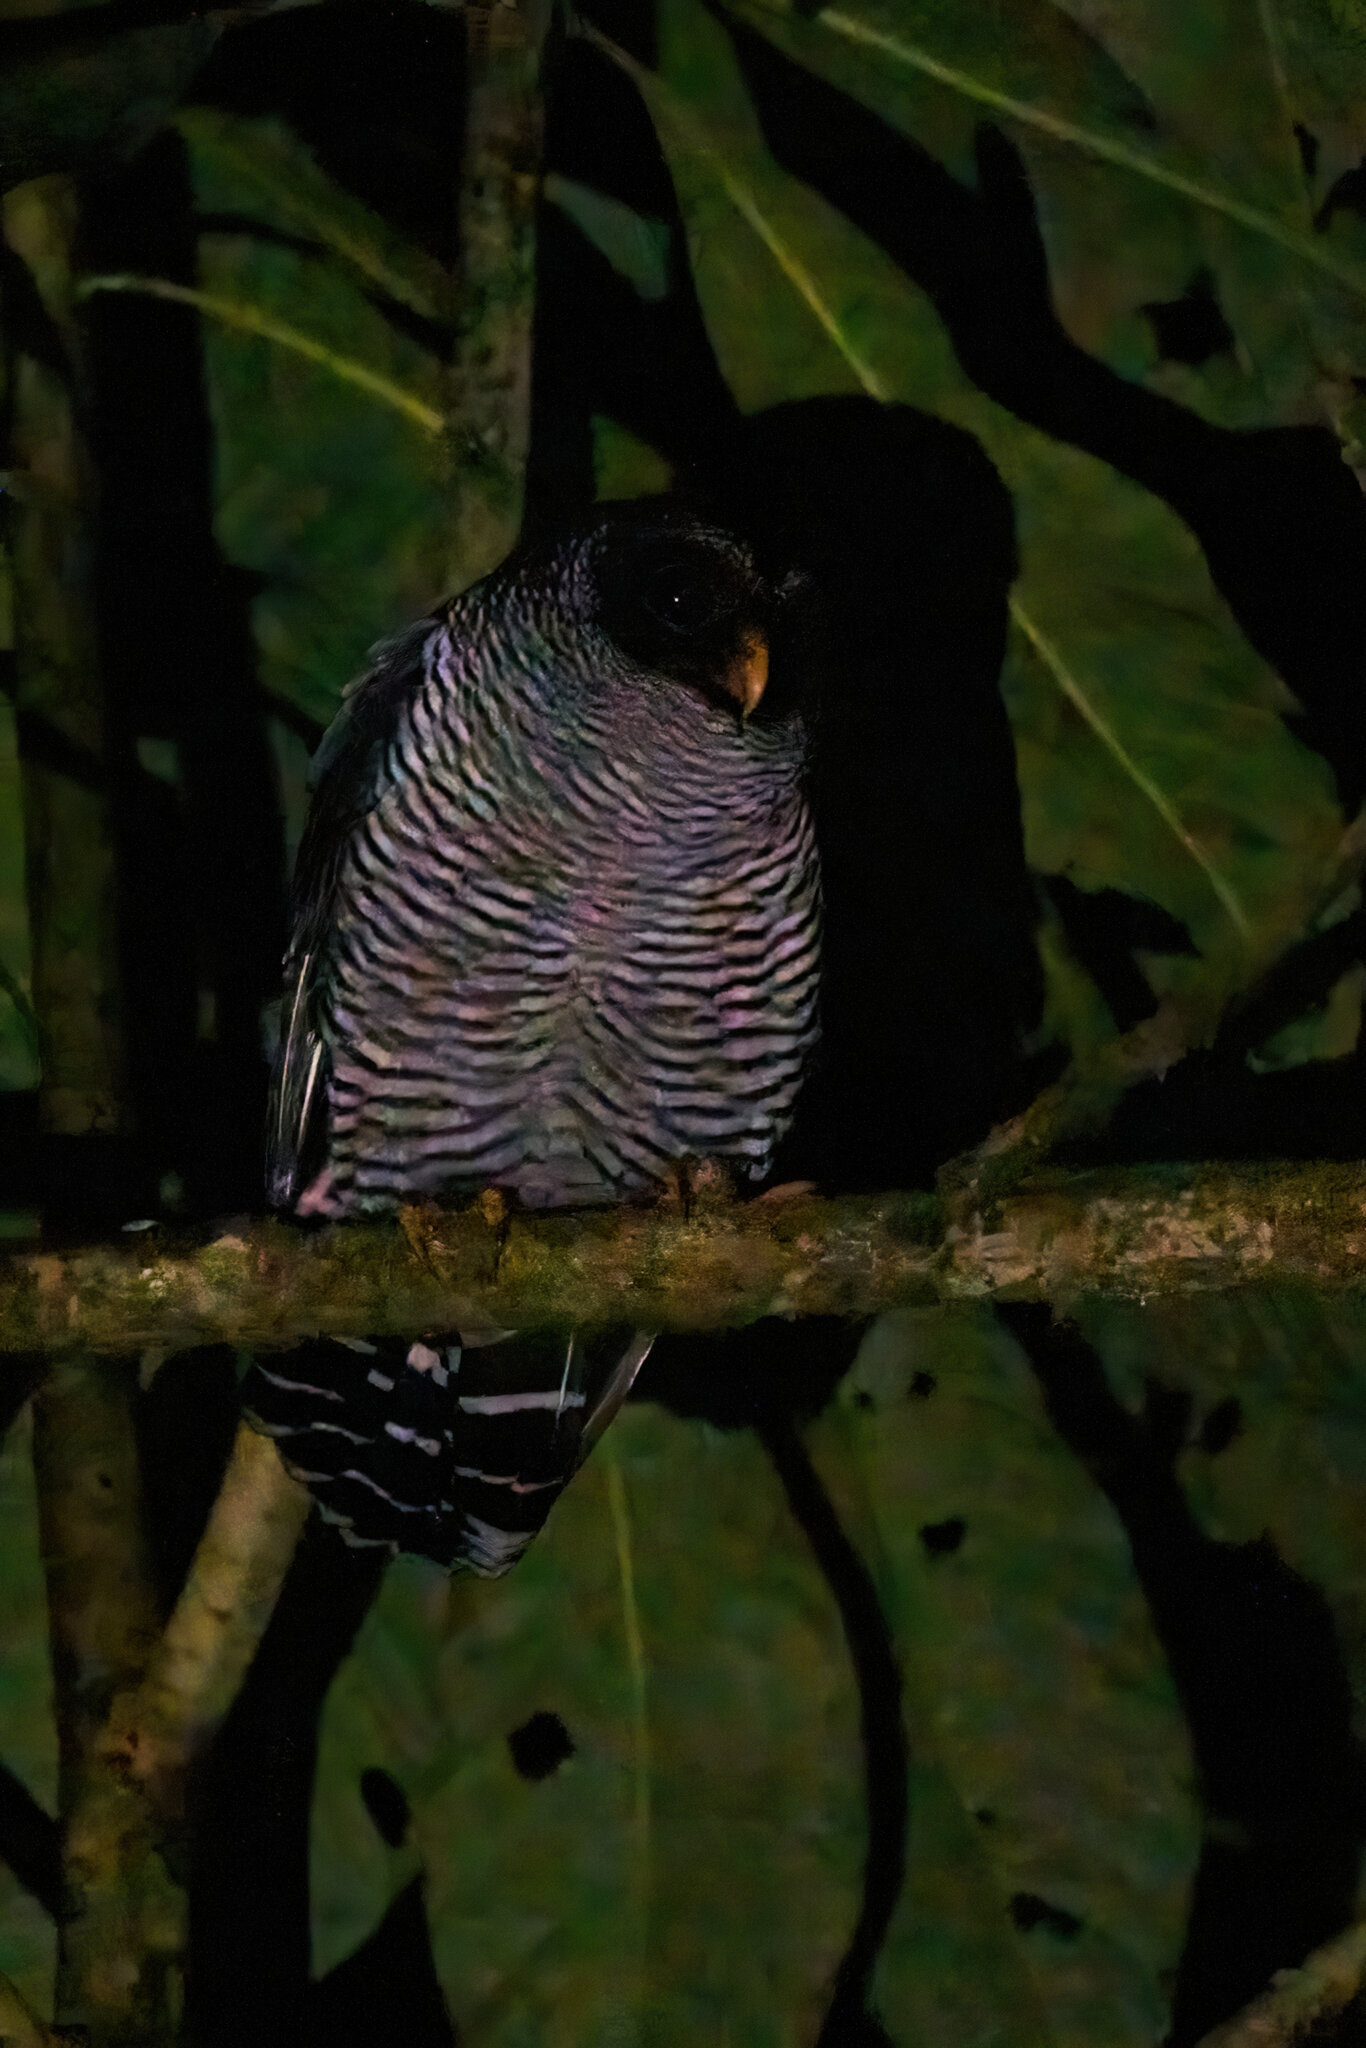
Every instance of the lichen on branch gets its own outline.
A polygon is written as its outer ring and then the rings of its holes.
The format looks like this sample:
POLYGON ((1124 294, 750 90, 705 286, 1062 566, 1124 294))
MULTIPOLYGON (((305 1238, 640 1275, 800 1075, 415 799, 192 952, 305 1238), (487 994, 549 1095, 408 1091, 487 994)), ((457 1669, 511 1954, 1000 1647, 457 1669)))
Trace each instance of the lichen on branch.
POLYGON ((0 1350, 14 1352, 172 1348, 223 1341, 258 1348, 283 1347, 312 1335, 413 1334, 465 1324, 550 1329, 625 1321, 662 1330, 713 1330, 769 1316, 867 1316, 910 1303, 973 1298, 1047 1300, 1062 1308, 1087 1292, 1135 1298, 1273 1283, 1337 1289, 1366 1281, 1366 1167, 1327 1165, 1145 1167, 1018 1176, 1012 1161, 996 1178, 985 1159, 971 1175, 932 1194, 793 1198, 525 1215, 486 1200, 461 1209, 411 1208, 394 1220, 308 1231, 276 1219, 245 1219, 199 1243, 156 1231, 82 1249, 17 1253, 0 1264, 0 1350))

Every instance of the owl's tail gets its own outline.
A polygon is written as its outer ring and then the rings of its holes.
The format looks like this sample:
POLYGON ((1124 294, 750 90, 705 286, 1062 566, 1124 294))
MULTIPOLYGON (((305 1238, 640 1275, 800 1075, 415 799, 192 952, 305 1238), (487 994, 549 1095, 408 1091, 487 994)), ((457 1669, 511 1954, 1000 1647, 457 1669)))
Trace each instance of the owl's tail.
POLYGON ((325 1518, 339 1524, 346 1541, 420 1555, 493 1578, 510 1570, 542 1527, 554 1502, 624 1401, 653 1341, 653 1333, 617 1331, 586 1338, 509 1334, 469 1342, 454 1332, 411 1343, 396 1339, 318 1339, 251 1367, 241 1390, 246 1419, 277 1441, 286 1467, 308 1486, 325 1518))

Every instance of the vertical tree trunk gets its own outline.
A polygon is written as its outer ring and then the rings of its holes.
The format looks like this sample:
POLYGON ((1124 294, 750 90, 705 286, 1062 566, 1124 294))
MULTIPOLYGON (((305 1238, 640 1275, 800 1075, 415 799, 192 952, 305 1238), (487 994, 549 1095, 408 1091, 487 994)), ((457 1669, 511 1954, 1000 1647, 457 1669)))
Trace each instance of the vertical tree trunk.
POLYGON ((548 0, 499 0, 492 6, 466 4, 467 82, 465 144, 459 207, 458 341, 452 379, 451 426, 452 501, 449 581, 453 590, 466 587, 493 568, 515 543, 520 529, 530 425, 531 347, 535 278, 535 215, 540 182, 543 121, 539 84, 541 56, 549 14, 548 0))
MULTIPOLYGON (((5 311, 10 391, 15 663, 35 1016, 41 1057, 40 1123, 47 1134, 67 1138, 115 1134, 122 1120, 115 885, 105 718, 93 584, 96 492, 82 425, 83 369, 80 332, 73 314, 78 205, 74 181, 58 175, 12 189, 3 202, 3 232, 14 256, 5 311)), ((102 1738, 114 1695, 136 1682, 160 1626, 146 1551, 132 1404, 136 1385, 132 1363, 83 1355, 50 1374, 35 1402, 34 1444, 58 1728, 65 1898, 59 1933, 56 2018, 84 2027, 91 2048, 155 2048, 172 2038, 170 1960, 180 1948, 184 1901, 153 1847, 152 1819, 146 1798, 117 1769, 102 1738)))
POLYGON ((56 2018, 88 2028, 90 2048, 154 2048, 170 2039, 174 1990, 169 1974, 183 1942, 183 1899, 154 1849, 153 1818, 146 1797, 117 1769, 102 1740, 112 1701, 138 1681, 160 1627, 144 1548, 140 1484, 131 1410, 135 1383, 131 1361, 83 1357, 56 1367, 35 1399, 34 1449, 42 1552, 46 1568, 60 1762, 59 1791, 67 1897, 59 1934, 56 2018))
POLYGON ((10 476, 15 505, 10 526, 14 588, 16 705, 19 726, 34 1007, 42 1066, 39 1113, 45 1130, 65 1137, 117 1130, 120 1121, 121 1069, 118 1022, 113 855, 106 770, 104 712, 92 591, 94 482, 80 424, 81 363, 72 292, 77 206, 73 180, 56 175, 13 189, 3 200, 4 236, 32 279, 32 295, 11 288, 7 310, 11 421, 10 476))

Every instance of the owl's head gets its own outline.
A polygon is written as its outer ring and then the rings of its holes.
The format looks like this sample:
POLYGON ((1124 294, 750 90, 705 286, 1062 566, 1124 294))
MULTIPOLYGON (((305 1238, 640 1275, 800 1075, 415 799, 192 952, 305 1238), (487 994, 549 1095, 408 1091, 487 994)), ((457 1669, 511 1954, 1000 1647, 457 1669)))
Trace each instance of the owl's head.
POLYGON ((550 547, 528 551, 516 568, 519 583, 553 599, 548 614, 572 633, 580 650, 586 635, 618 658, 605 664, 644 681, 676 686, 740 727, 768 730, 790 723, 808 708, 818 664, 816 602, 810 580, 799 571, 763 560, 757 548, 734 530, 697 511, 664 499, 605 506, 550 547))

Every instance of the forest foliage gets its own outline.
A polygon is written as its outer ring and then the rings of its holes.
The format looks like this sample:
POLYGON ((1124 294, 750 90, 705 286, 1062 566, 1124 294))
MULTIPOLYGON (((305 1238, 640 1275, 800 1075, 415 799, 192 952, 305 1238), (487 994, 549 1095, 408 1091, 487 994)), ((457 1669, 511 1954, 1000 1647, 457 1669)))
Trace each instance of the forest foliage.
MULTIPOLYGON (((883 2030, 843 2039, 966 2048, 1189 2044, 1361 1911, 1366 1666, 1366 1326, 1359 1301, 1264 1295, 1079 1307, 1085 1351, 1030 1371, 1032 1326, 963 1306, 884 1318, 799 1444, 645 1402, 630 1407, 515 1576, 486 1588, 405 1559, 389 1571, 325 1697, 309 1845, 313 1968, 339 2043, 367 1967, 401 2008, 424 1940, 459 2040, 470 2048, 815 2041, 861 1911, 878 1933, 859 1994, 883 2030), (886 1664, 858 1614, 868 1587, 886 1632, 886 1664)), ((720 376, 742 414, 835 393, 903 404, 975 436, 1011 492, 1019 556, 1004 673, 1046 993, 1034 1051, 1098 1071, 1128 1030, 1161 1011, 1189 1071, 1228 1074, 1251 1154, 1265 1150, 1252 1083, 1285 1084, 1310 1157, 1361 1133, 1361 646, 1336 619, 1294 618, 1298 667, 1257 603, 1283 542, 1255 519, 1302 448, 1366 479, 1366 14, 1354 0, 659 1, 647 34, 643 8, 566 10, 552 47, 644 108, 662 153, 653 200, 547 161, 543 208, 649 310, 694 297, 720 376), (983 324, 938 244, 976 236, 1019 320, 999 361, 966 345, 983 324), (1084 375, 1042 396, 1026 375, 1049 296, 1084 375), (1158 407, 1088 439, 1086 377, 1115 379, 1158 407), (1218 524, 1197 485, 1225 493, 1247 449, 1245 527, 1218 524), (886 202, 903 150, 924 215, 886 202)), ((211 426, 213 543, 250 625, 251 704, 269 751, 280 870, 302 830, 308 753, 369 646, 460 585, 450 506, 469 452, 451 415, 460 310, 452 173, 417 120, 383 176, 347 143, 379 17, 350 7, 159 22, 59 13, 12 0, 0 12, 0 149, 18 177, 79 174, 98 250, 116 246, 98 195, 130 162, 182 194, 180 225, 116 268, 90 260, 76 284, 96 345, 118 346, 118 307, 155 302, 193 327, 211 426), (276 55, 292 78, 332 50, 345 72, 329 104, 261 86, 276 55)), ((58 1793, 32 1471, 22 1416, 0 1461, 0 1760, 50 1813, 58 1793)), ((17 723, 0 700, 0 1082, 26 1092, 40 1079, 29 979, 17 723)), ((661 488, 676 466, 626 406, 591 418, 595 489, 605 499, 661 488)), ((0 1970, 49 2010, 53 1923, 30 1889, 0 1868, 0 1970)), ((170 715, 122 733, 149 803, 189 804, 193 782, 170 715)), ((414 95, 439 103, 449 43, 414 4, 393 58, 414 95)), ((193 1416, 193 1357, 144 1372, 165 1417, 193 1416)))

